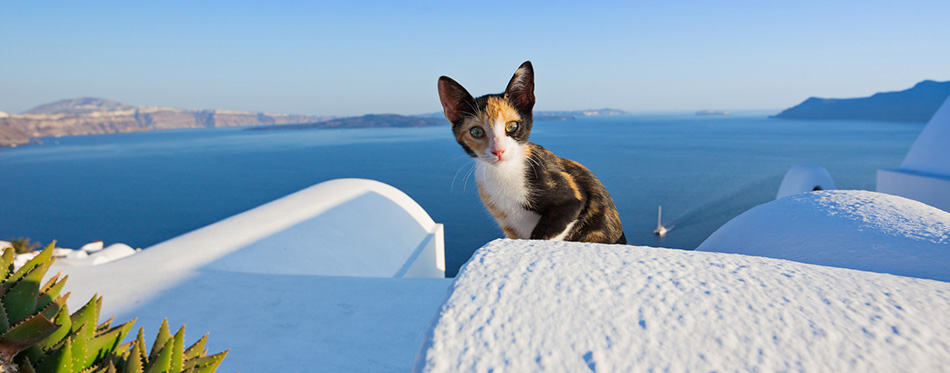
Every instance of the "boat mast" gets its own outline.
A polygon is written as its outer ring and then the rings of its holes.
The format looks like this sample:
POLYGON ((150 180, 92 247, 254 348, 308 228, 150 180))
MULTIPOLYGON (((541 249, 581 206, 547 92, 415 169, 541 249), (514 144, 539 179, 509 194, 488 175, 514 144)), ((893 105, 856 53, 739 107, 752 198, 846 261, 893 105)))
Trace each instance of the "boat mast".
POLYGON ((658 212, 657 227, 654 231, 654 234, 659 236, 662 237, 668 232, 668 229, 662 225, 662 206, 660 205, 658 209, 658 212))

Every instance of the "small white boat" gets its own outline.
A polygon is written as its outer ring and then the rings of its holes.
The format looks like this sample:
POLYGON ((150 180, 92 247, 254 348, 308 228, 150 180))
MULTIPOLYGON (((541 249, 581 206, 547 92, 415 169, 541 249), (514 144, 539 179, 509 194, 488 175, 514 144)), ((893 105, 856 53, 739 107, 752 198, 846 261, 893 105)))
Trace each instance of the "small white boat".
POLYGON ((668 229, 662 225, 661 221, 662 217, 662 206, 659 206, 658 210, 658 214, 657 227, 654 231, 654 234, 659 236, 661 237, 665 236, 668 231, 668 229))

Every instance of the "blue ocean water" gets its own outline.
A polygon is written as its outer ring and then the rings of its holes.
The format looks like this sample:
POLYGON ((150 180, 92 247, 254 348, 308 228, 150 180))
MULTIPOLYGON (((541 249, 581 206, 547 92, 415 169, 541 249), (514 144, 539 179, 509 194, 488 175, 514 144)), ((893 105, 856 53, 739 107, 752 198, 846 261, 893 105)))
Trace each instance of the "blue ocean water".
MULTIPOLYGON (((27 237, 46 243, 56 238, 62 247, 77 247, 90 241, 121 242, 144 248, 323 181, 347 177, 375 179, 397 187, 417 201, 438 222, 445 224, 447 275, 452 275, 482 244, 503 235, 478 198, 470 159, 459 147, 447 127, 326 130, 250 131, 243 128, 201 129, 43 139, 45 144, 0 150, 0 239, 27 237)), ((801 121, 768 119, 762 115, 733 116, 643 115, 535 123, 530 139, 561 156, 583 163, 598 176, 616 201, 628 241, 633 244, 693 249, 718 227, 747 209, 773 199, 786 170, 798 163, 821 165, 829 170, 839 189, 874 189, 876 169, 897 167, 925 124, 852 121, 801 121), (674 229, 663 239, 653 236, 658 205, 663 205, 664 224, 674 229)))

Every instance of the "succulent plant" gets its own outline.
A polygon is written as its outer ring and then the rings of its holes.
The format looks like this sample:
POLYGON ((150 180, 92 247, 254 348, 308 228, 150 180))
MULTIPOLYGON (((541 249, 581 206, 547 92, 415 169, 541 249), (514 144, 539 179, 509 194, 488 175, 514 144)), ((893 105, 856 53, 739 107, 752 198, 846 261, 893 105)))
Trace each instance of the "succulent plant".
POLYGON ((14 249, 16 254, 21 254, 31 252, 42 245, 38 242, 31 242, 31 238, 25 238, 21 237, 19 238, 15 238, 10 240, 10 244, 14 249))
POLYGON ((0 257, 0 348, 0 372, 214 372, 228 351, 208 356, 205 346, 207 335, 188 348, 184 348, 184 325, 173 336, 169 331, 167 320, 163 321, 150 352, 146 353, 144 330, 140 328, 137 337, 129 343, 121 344, 133 326, 135 319, 114 327, 110 325, 114 318, 98 324, 102 297, 95 296, 75 313, 69 314, 66 302, 69 294, 60 295, 68 276, 55 275, 40 286, 41 282, 52 262, 53 243, 16 271, 13 266, 14 250, 6 249, 0 257))

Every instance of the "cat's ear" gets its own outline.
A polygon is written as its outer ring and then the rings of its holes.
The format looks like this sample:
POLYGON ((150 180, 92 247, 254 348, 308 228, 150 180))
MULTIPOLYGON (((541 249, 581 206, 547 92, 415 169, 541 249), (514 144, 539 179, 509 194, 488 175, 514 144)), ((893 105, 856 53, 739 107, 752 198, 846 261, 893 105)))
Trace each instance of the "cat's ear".
POLYGON ((532 65, 530 61, 525 61, 516 71, 507 86, 505 94, 509 101, 522 111, 530 113, 535 103, 534 88, 534 73, 532 65))
POLYGON ((443 107, 445 117, 453 124, 458 124, 466 114, 471 115, 475 115, 476 106, 475 99, 458 83, 449 77, 443 76, 439 78, 438 89, 441 103, 443 107))

